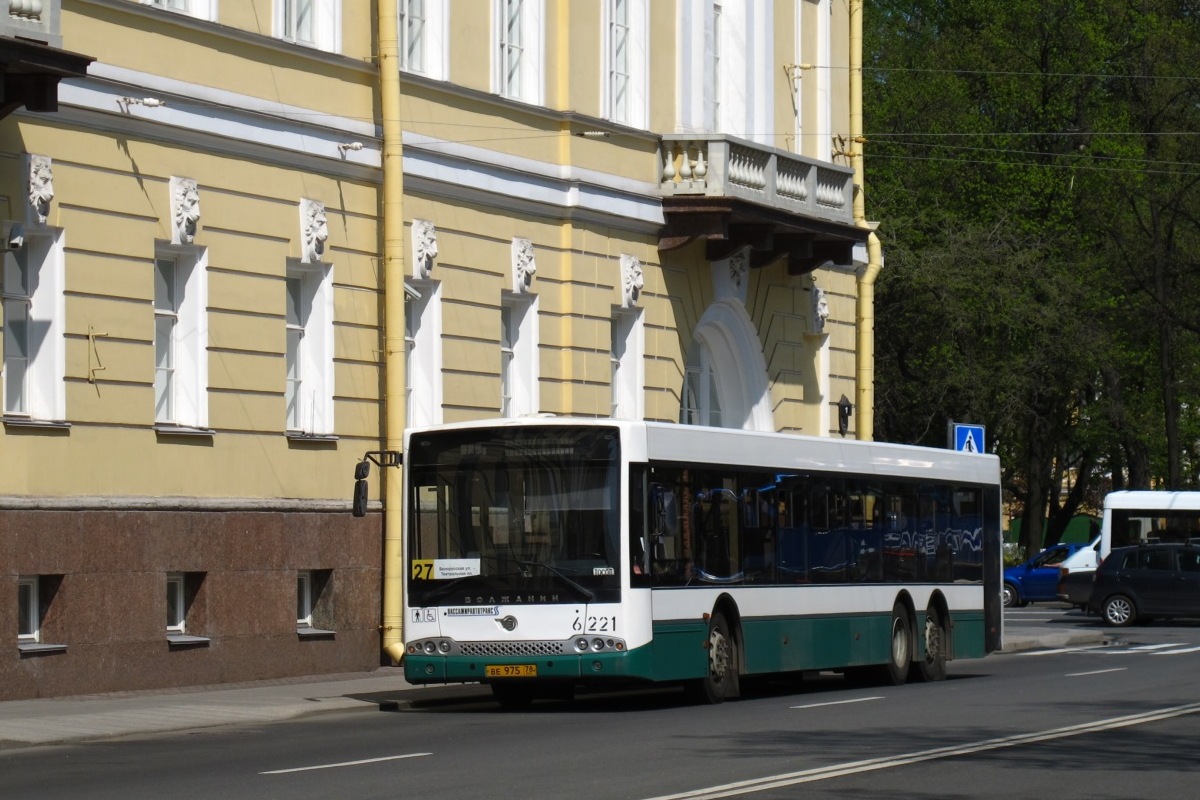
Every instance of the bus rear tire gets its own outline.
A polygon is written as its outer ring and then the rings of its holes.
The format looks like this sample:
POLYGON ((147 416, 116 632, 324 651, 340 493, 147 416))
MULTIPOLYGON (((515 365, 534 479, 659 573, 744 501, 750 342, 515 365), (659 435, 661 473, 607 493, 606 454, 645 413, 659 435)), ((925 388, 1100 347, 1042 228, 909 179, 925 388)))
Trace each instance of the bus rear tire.
POLYGON ((916 679, 925 682, 940 681, 946 679, 947 645, 947 632, 937 608, 931 606, 926 612, 923 638, 924 650, 924 658, 914 664, 916 679))
POLYGON ((709 704, 718 704, 737 694, 737 662, 734 648, 735 644, 725 617, 721 612, 714 612, 710 618, 706 646, 707 652, 708 674, 703 678, 695 680, 688 685, 688 694, 694 701, 709 704))
POLYGON ((912 639, 911 628, 907 611, 901 603, 894 606, 891 618, 889 644, 889 660, 880 670, 881 683, 885 685, 900 686, 906 682, 912 659, 912 639))

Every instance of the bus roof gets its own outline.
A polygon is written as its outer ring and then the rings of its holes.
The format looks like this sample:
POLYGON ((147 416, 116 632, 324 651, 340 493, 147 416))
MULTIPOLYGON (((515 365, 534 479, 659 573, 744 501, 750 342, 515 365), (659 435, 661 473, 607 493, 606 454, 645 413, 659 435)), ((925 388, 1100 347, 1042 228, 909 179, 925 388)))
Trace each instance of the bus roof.
POLYGON ((1200 491, 1129 490, 1124 490, 1107 493, 1104 502, 1104 509, 1132 510, 1200 510, 1200 491))
POLYGON ((627 459, 635 462, 654 460, 701 464, 705 463, 803 471, 823 471, 995 484, 1000 482, 999 458, 995 455, 962 453, 953 450, 799 434, 752 431, 658 422, 627 421, 602 418, 553 417, 532 416, 528 417, 480 420, 412 430, 405 433, 428 433, 434 430, 535 426, 620 427, 627 459))

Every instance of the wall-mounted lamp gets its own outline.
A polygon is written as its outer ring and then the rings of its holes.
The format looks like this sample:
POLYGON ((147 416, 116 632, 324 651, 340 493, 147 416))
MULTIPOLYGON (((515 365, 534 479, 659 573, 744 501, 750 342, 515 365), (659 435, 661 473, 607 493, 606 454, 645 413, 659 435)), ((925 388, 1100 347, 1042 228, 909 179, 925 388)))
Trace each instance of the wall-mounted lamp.
POLYGON ((128 112, 131 105, 141 105, 150 108, 159 108, 167 105, 166 101, 153 97, 135 98, 133 97, 123 96, 118 98, 118 102, 122 107, 123 111, 128 112))
POLYGON ((609 138, 611 134, 605 131, 590 130, 586 131, 579 131, 574 133, 575 136, 586 138, 609 138))
POLYGON ((16 251, 21 249, 24 245, 25 239, 23 226, 19 223, 12 223, 7 229, 6 234, 0 242, 4 251, 16 251))
POLYGON ((844 437, 848 431, 849 421, 851 415, 853 411, 853 406, 844 394, 837 403, 838 411, 838 430, 840 435, 844 437))
POLYGON ((343 156, 349 151, 361 151, 364 146, 362 142, 354 141, 355 142, 340 143, 336 146, 343 156))

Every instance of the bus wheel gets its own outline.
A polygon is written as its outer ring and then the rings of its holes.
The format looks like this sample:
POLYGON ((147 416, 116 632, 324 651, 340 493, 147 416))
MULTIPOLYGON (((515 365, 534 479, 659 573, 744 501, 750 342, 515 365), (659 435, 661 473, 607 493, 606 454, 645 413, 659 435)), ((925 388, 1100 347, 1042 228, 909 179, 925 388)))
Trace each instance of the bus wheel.
POLYGON ((697 701, 712 704, 719 704, 736 693, 736 684, 737 678, 734 645, 727 622, 723 614, 716 612, 710 617, 707 643, 708 659, 708 675, 695 681, 689 688, 691 694, 697 701))
POLYGON ((924 658, 915 664, 917 678, 922 681, 927 682, 944 680, 946 675, 947 648, 948 644, 946 632, 939 613, 937 609, 931 606, 926 612, 924 630, 924 658))
POLYGON ((890 658, 882 674, 883 682, 887 685, 899 686, 905 683, 910 666, 912 650, 912 639, 909 620, 905 607, 899 603, 894 606, 892 614, 890 629, 890 658))
POLYGON ((535 687, 528 683, 517 683, 505 681, 492 683, 491 687, 494 699, 504 709, 521 709, 528 708, 535 698, 535 687))

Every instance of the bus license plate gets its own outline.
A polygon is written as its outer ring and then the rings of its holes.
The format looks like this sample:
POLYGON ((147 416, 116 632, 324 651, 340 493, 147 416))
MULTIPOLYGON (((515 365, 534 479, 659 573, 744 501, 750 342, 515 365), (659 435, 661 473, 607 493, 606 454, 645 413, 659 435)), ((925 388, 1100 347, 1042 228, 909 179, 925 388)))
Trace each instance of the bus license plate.
POLYGON ((519 665, 486 665, 485 672, 486 677, 491 678, 530 677, 537 677, 537 665, 531 665, 521 664, 519 665))

